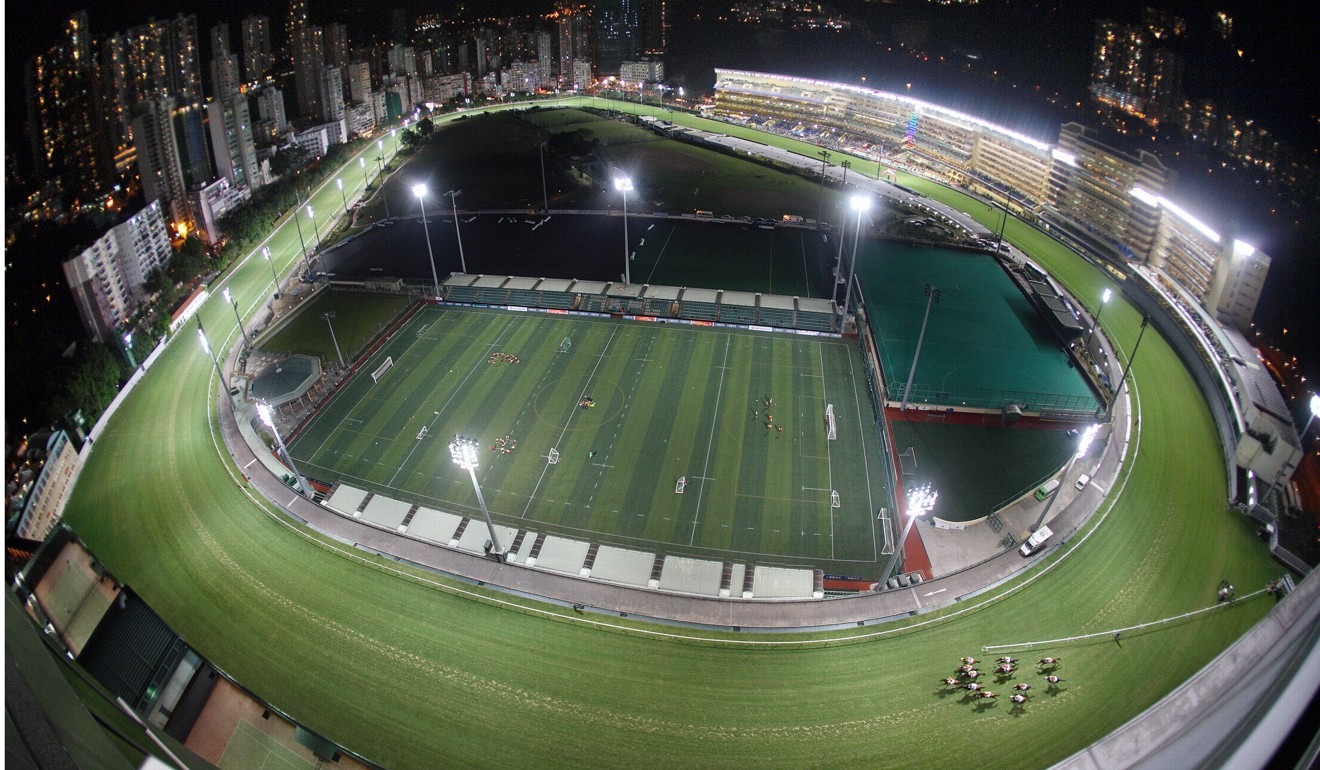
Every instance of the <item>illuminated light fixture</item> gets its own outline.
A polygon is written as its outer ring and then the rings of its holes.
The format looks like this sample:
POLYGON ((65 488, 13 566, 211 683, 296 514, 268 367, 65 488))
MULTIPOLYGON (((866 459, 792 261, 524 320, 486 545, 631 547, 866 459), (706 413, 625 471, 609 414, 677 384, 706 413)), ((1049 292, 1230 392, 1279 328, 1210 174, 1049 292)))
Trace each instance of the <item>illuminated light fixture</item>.
POLYGON ((1134 187, 1129 191, 1130 195, 1146 205, 1153 207, 1158 207, 1160 203, 1160 199, 1146 191, 1140 187, 1134 187))
POLYGON ((1240 240, 1234 240, 1234 256, 1248 257, 1252 256, 1256 250, 1252 245, 1240 240))
POLYGON ((1056 148, 1051 151, 1052 158, 1071 166, 1076 166, 1076 158, 1075 154, 1056 148))
POLYGON ((1087 427, 1082 434, 1079 440, 1078 447, 1075 457, 1079 459, 1083 458, 1089 449, 1097 434, 1100 426, 1096 423, 1087 427))

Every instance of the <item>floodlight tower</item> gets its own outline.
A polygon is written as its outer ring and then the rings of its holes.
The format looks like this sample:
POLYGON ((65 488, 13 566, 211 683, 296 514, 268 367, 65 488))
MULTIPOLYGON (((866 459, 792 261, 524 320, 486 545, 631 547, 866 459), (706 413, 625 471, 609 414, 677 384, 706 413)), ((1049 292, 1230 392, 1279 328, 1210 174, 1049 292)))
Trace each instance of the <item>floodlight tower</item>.
POLYGON ((336 180, 337 186, 341 194, 341 200, 343 204, 344 212, 347 217, 348 214, 348 210, 346 202, 346 196, 344 192, 343 180, 342 177, 337 177, 336 180))
POLYGON ((345 367, 344 357, 338 344, 331 321, 336 315, 335 311, 328 311, 320 316, 327 322, 336 352, 339 363, 341 369, 345 367))
POLYGON ((488 553, 494 555, 497 560, 502 562, 506 561, 507 556, 499 542, 475 473, 478 463, 479 446, 475 439, 455 435, 449 446, 453 462, 460 467, 469 471, 476 495, 486 523, 491 540, 491 548, 488 553))
POLYGON ((623 245, 625 270, 624 275, 624 285, 631 285, 630 274, 629 244, 627 212, 627 196, 629 192, 634 190, 633 182, 629 176, 615 177, 614 183, 615 189, 621 192, 623 201, 624 237, 623 245))
POLYGON ((460 266, 465 275, 467 272, 459 222, 456 205, 456 200, 463 190, 454 189, 445 193, 446 196, 451 198, 451 203, 456 233, 457 242, 460 258, 460 266))
POLYGON ((214 365, 222 387, 225 387, 225 380, 217 359, 210 345, 200 318, 198 319, 198 331, 201 343, 204 349, 212 359, 214 365))
POLYGON ((1112 296, 1112 292, 1110 288, 1105 288, 1102 294, 1102 301, 1095 315, 1093 324, 1088 335, 1087 342, 1087 350, 1089 355, 1092 341, 1099 324, 1103 309, 1108 303, 1112 296))
POLYGON ((313 226, 314 240, 315 238, 313 251, 319 251, 319 229, 315 217, 313 208, 309 203, 306 207, 306 209, 313 226))
POLYGON ((857 220, 854 243, 852 251, 852 261, 845 294, 845 304, 843 310, 843 314, 840 324, 840 331, 842 332, 847 321, 856 266, 862 216, 869 207, 870 199, 865 196, 855 196, 850 199, 851 207, 857 211, 857 220))
POLYGON ((263 255, 267 262, 272 273, 273 285, 274 286, 273 299, 280 299, 279 282, 278 276, 274 267, 272 258, 269 247, 263 247, 263 255))
POLYGON ((928 301, 914 356, 912 367, 904 391, 900 408, 900 412, 905 411, 910 393, 925 334, 930 311, 932 304, 940 301, 941 294, 940 290, 927 283, 924 290, 928 301))
MULTIPOLYGON (((1066 478, 1073 465, 1085 457, 1100 428, 1099 424, 1092 424, 1085 429, 1079 439, 1077 449, 1062 473, 1060 478, 1066 478)), ((1057 490, 1046 503, 1031 530, 1033 533, 1043 525, 1055 500, 1060 495, 1057 490)))
POLYGON ((297 468, 282 439, 275 424, 271 406, 266 402, 259 402, 257 406, 257 411, 262 422, 270 429, 279 450, 293 472, 299 493, 305 496, 310 493, 311 487, 297 468))
POLYGON ((239 330, 243 341, 242 348, 245 352, 250 345, 244 328, 242 323, 237 301, 233 299, 229 288, 225 287, 222 292, 224 300, 233 307, 238 325, 239 330))
POLYGON ((915 487, 908 492, 907 503, 905 514, 906 520, 901 536, 895 545, 893 553, 884 570, 880 575, 881 580, 887 580, 890 574, 895 567, 902 551, 904 544, 912 526, 919 517, 931 511, 938 497, 938 492, 932 489, 931 484, 927 483, 915 487))
POLYGON ((537 143, 540 159, 540 163, 542 180, 543 194, 543 213, 548 214, 548 195, 547 191, 544 158, 544 151, 548 141, 540 141, 537 143))
POLYGON ((425 184, 418 183, 413 186, 414 195, 418 198, 421 207, 422 219, 422 225, 424 230, 430 261, 430 265, 433 276, 433 288, 434 296, 438 299, 440 294, 438 286, 438 279, 431 242, 425 216, 424 199, 428 192, 425 184))
POLYGON ((132 350, 132 332, 131 330, 122 335, 122 339, 124 346, 125 355, 127 359, 131 369, 137 370, 137 365, 132 350))

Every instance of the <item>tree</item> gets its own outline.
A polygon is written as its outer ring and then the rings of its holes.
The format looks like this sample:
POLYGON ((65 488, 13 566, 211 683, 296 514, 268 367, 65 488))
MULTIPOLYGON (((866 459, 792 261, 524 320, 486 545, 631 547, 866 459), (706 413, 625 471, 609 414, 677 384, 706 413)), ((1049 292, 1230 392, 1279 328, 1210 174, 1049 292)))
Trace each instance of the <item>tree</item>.
POLYGON ((52 414, 60 415, 81 409, 88 420, 94 422, 115 397, 126 367, 119 355, 103 344, 89 343, 80 348, 77 358, 69 367, 65 376, 61 378, 63 385, 61 392, 52 399, 52 414))
POLYGON ((423 138, 416 130, 410 129, 405 129, 402 134, 400 140, 406 149, 414 149, 423 142, 423 138))
POLYGON ((434 130, 434 124, 430 118, 431 117, 421 118, 416 127, 418 132, 425 138, 430 138, 434 130))
POLYGON ((300 146, 295 145, 280 149, 271 160, 271 172, 278 177, 301 168, 309 162, 310 154, 306 149, 300 146))

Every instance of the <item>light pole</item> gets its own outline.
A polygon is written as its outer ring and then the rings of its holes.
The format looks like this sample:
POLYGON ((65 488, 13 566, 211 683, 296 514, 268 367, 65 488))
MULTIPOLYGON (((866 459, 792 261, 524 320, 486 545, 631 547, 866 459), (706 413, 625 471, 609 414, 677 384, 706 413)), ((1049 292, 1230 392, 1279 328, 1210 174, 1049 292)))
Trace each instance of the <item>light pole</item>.
POLYGON ((1129 357, 1118 386, 1114 391, 1116 399, 1121 392, 1135 358, 1145 331, 1149 324, 1149 316, 1145 316, 1140 326, 1139 334, 1133 349, 1132 353, 1129 357))
POLYGON ((264 401, 257 405, 257 409, 260 419, 270 430, 283 457, 293 472, 298 492, 305 496, 310 492, 310 486, 295 465, 276 427, 270 405, 264 401))
POLYGON ((425 184, 418 183, 413 186, 413 191, 418 200, 421 207, 422 219, 422 224, 428 249, 428 255, 430 259, 430 265, 433 276, 433 295, 438 299, 439 295, 438 280, 434 257, 425 215, 424 199, 427 194, 427 188, 425 184))
POLYGON ((336 315, 335 311, 328 311, 320 316, 327 322, 339 362, 340 368, 345 368, 345 362, 337 342, 337 338, 334 331, 331 321, 336 315))
POLYGON ((547 144, 546 140, 537 143, 540 156, 540 161, 543 192, 543 213, 548 214, 548 195, 547 191, 544 158, 544 150, 547 144))
POLYGON ((912 367, 906 384, 901 403, 900 411, 905 411, 910 393, 923 341, 932 304, 939 301, 941 294, 939 290, 928 283, 925 287, 924 292, 928 300, 926 309, 914 356, 912 367))
MULTIPOLYGON (((1085 428, 1080 438, 1077 449, 1062 473, 1060 478, 1065 478, 1074 464, 1085 457, 1100 427, 1097 423, 1085 428)), ((1055 500, 1060 495, 1057 490, 1046 503, 1031 530, 1032 534, 1043 525, 1050 510, 1055 500)))
POLYGON ((890 574, 895 567, 903 550, 903 546, 912 526, 919 517, 931 511, 938 497, 938 492, 932 489, 930 484, 926 483, 913 488, 908 494, 905 514, 907 518, 901 536, 895 545, 894 550, 884 570, 880 575, 881 580, 887 580, 890 574))
POLYGON ((1087 339, 1087 349, 1088 355, 1090 354, 1091 344, 1098 326, 1105 305, 1110 301, 1112 294, 1111 289, 1105 288, 1102 294, 1102 302, 1095 315, 1093 324, 1087 339))
POLYGON ((623 176, 614 178, 614 187, 622 193, 623 203, 623 214, 624 234, 623 251, 625 271, 624 280, 625 285, 630 285, 630 265, 627 208, 627 194, 634 189, 633 183, 630 177, 623 176))
POLYGON ((383 146, 383 139, 378 139, 378 154, 377 158, 378 164, 378 179, 377 177, 378 187, 381 182, 383 174, 383 157, 384 153, 383 146))
POLYGON ((201 343, 204 349, 212 359, 216 371, 219 378, 221 387, 225 387, 225 380, 217 359, 210 345, 201 321, 199 318, 198 323, 198 331, 201 343))
POLYGON ((840 332, 844 331, 847 321, 856 266, 862 216, 865 211, 869 208, 870 202, 869 198, 865 196, 855 196, 850 199, 851 206, 857 211, 857 222, 849 276, 845 296, 845 304, 843 310, 843 314, 840 324, 840 332))
POLYGON ((444 194, 451 199, 451 203, 456 233, 457 242, 460 258, 460 265, 464 274, 468 274, 467 273, 459 220, 456 207, 456 200, 463 190, 451 190, 444 194))
POLYGON ((469 471, 476 495, 487 526, 491 541, 491 547, 488 553, 493 554, 498 561, 502 562, 506 561, 506 555, 499 542, 475 473, 478 463, 478 456, 479 448, 475 439, 455 435, 449 446, 453 462, 460 467, 469 471))
POLYGON ((319 229, 315 219, 313 207, 309 203, 306 207, 308 214, 313 226, 314 242, 313 253, 319 250, 319 229))
POLYGON ((239 312, 238 303, 233 299, 229 288, 225 287, 222 292, 224 298, 227 303, 231 304, 234 310, 239 330, 243 340, 242 350, 246 351, 248 348, 248 339, 241 320, 241 316, 239 312))
POLYGON ((344 212, 347 217, 348 211, 346 201, 346 196, 344 192, 343 182, 342 177, 337 177, 336 180, 338 189, 341 193, 341 200, 343 203, 344 212))
POLYGON ((307 276, 310 281, 312 275, 312 270, 306 247, 305 240, 302 233, 299 218, 299 211, 295 209, 292 217, 295 222, 307 270, 307 276))
POLYGON ((827 150, 822 150, 817 154, 822 160, 822 164, 818 205, 818 211, 816 219, 816 227, 819 228, 823 211, 823 203, 824 187, 826 176, 826 169, 831 153, 827 150))
POLYGON ((272 273, 274 292, 273 296, 277 301, 280 297, 279 282, 278 276, 274 267, 269 247, 263 247, 263 255, 268 263, 272 273))
POLYGON ((128 331, 122 337, 125 354, 131 369, 137 370, 137 365, 132 350, 132 331, 128 331))

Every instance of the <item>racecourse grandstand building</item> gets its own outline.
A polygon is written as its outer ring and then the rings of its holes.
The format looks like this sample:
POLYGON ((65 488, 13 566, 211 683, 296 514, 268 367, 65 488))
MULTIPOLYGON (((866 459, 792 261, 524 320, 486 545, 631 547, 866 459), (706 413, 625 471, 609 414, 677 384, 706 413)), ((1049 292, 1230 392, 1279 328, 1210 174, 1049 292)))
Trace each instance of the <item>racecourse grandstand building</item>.
POLYGON ((1074 123, 1064 124, 1053 141, 1026 136, 981 119, 903 95, 794 76, 716 69, 716 116, 940 179, 999 202, 1120 278, 1129 279, 1182 330, 1186 359, 1202 362, 1209 375, 1202 388, 1220 398, 1219 424, 1227 456, 1262 478, 1277 479, 1300 461, 1300 440, 1290 420, 1270 407, 1275 399, 1262 397, 1255 357, 1242 354, 1242 340, 1259 301, 1271 258, 1247 243, 1216 231, 1171 200, 1177 177, 1155 154, 1140 148, 1124 150, 1103 141, 1096 130, 1074 123))

